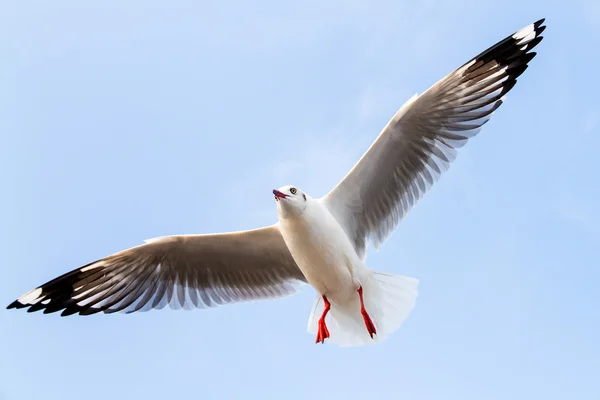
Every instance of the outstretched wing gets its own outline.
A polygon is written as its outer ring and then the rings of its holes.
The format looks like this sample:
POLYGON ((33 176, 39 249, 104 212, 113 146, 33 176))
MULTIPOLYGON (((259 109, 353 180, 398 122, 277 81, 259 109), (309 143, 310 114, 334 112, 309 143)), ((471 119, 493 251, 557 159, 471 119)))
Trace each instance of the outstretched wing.
POLYGON ((526 69, 536 53, 530 51, 542 40, 541 34, 545 28, 543 19, 522 29, 486 50, 438 82, 420 96, 414 96, 399 110, 365 154, 347 175, 323 200, 353 241, 357 253, 363 259, 367 240, 378 247, 395 228, 408 211, 449 166, 455 157, 457 149, 464 145, 468 139, 476 135, 492 114, 502 103, 501 98, 513 88, 517 79, 526 69))
POLYGON ((297 286, 293 283, 307 282, 289 252, 277 225, 254 230, 223 234, 170 236, 153 239, 142 245, 122 251, 67 273, 27 293, 11 304, 7 308, 28 308, 28 312, 43 310, 45 314, 63 310, 62 316, 74 314, 88 315, 100 312, 111 313, 121 311, 131 312, 155 308, 160 309, 169 304, 171 308, 211 307, 227 303, 284 296, 294 293, 297 286))

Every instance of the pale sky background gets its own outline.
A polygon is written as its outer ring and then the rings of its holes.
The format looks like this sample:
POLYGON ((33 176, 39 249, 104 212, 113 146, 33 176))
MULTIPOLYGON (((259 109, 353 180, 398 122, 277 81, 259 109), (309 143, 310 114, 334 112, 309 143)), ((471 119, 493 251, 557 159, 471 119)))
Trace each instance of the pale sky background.
POLYGON ((600 103, 599 92, 600 5, 596 0, 552 1, 323 1, 11 1, 3 1, 0 16, 0 151, 2 271, 0 301, 2 308, 32 288, 74 268, 156 236, 181 233, 209 233, 258 227, 277 221, 271 188, 293 183, 314 196, 324 195, 355 163, 402 104, 481 51, 539 18, 546 17, 548 27, 535 59, 490 122, 461 152, 450 170, 416 206, 379 252, 370 251, 367 261, 370 268, 417 277, 421 283, 417 306, 402 328, 381 345, 349 349, 316 344, 305 328, 315 294, 311 288, 286 299, 233 305, 216 309, 73 317, 0 309, 0 399, 303 399, 584 400, 600 398, 600 178, 600 103))

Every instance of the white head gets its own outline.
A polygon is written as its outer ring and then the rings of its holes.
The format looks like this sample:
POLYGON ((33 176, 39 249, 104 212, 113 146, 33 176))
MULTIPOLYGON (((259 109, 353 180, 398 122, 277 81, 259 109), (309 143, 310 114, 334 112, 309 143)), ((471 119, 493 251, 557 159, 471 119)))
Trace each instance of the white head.
POLYGON ((277 206, 278 214, 280 219, 297 217, 303 214, 311 198, 295 186, 287 185, 274 190, 273 191, 277 206))

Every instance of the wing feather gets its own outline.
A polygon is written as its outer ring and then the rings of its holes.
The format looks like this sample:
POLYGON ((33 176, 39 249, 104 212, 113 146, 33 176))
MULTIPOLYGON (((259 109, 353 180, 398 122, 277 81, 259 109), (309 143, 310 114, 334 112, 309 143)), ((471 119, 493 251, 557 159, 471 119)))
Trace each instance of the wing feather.
POLYGON ((365 258, 366 244, 370 242, 376 247, 383 243, 400 221, 449 166, 455 158, 459 148, 476 135, 502 103, 502 97, 514 87, 517 79, 526 69, 536 53, 531 51, 542 39, 541 33, 545 30, 542 19, 522 29, 486 50, 442 79, 421 95, 412 97, 394 116, 362 158, 335 188, 322 199, 352 240, 359 257, 365 258))
POLYGON ((67 273, 31 291, 10 304, 7 308, 27 308, 28 312, 41 311, 50 313, 62 310, 61 315, 65 316, 74 314, 87 315, 98 313, 132 312, 164 308, 167 304, 171 308, 205 308, 235 302, 280 297, 294 293, 297 288, 296 282, 307 282, 290 254, 276 225, 249 231, 212 235, 190 235, 172 236, 147 240, 146 244, 122 251, 67 273))

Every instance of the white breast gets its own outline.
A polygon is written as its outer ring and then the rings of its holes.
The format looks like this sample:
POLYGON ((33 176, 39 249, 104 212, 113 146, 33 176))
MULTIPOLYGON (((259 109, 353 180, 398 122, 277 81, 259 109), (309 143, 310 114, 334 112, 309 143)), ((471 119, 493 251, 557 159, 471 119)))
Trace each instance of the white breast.
POLYGON ((304 213, 298 217, 281 219, 279 225, 283 237, 294 259, 311 285, 320 293, 332 297, 339 297, 344 294, 351 295, 357 287, 356 271, 361 268, 362 264, 344 230, 321 202, 312 198, 304 213))

